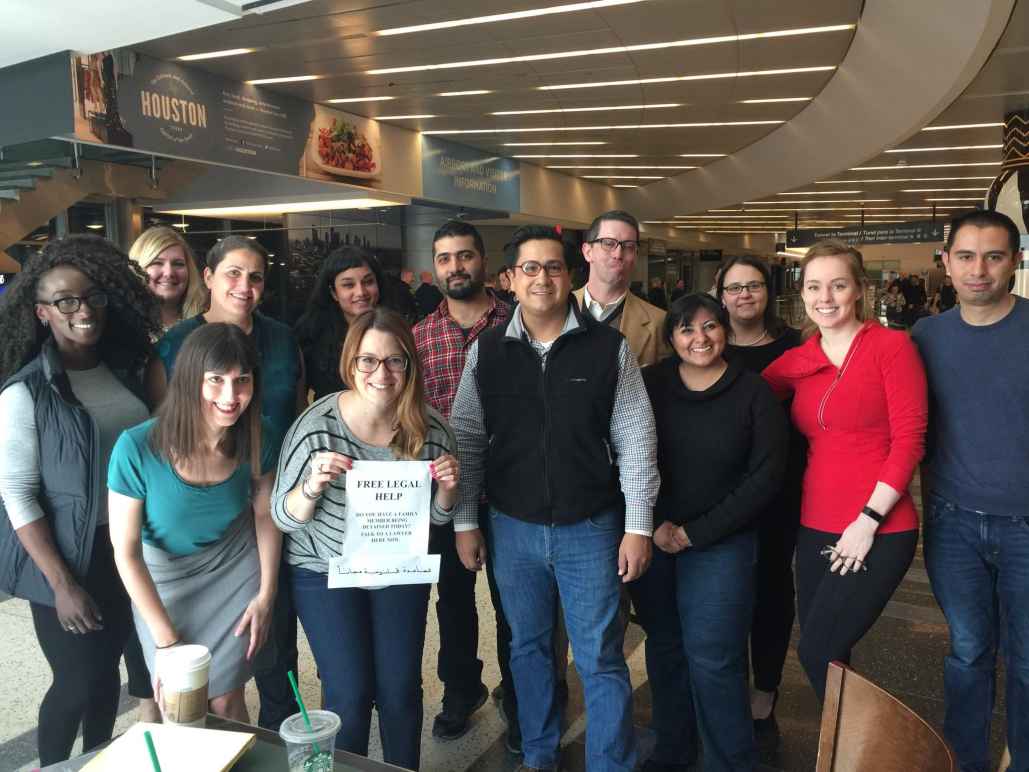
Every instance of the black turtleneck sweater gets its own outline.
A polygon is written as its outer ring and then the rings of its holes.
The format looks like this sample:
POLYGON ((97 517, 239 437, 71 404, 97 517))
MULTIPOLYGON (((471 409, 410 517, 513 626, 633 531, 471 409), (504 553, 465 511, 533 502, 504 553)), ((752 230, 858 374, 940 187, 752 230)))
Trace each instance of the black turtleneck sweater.
POLYGON ((720 380, 704 391, 689 391, 678 373, 679 357, 673 356, 642 372, 655 415, 658 437, 658 463, 662 482, 654 513, 655 526, 666 520, 683 526, 694 548, 705 547, 752 526, 782 485, 788 446, 787 423, 781 407, 759 374, 746 370, 739 361, 731 362, 720 380))

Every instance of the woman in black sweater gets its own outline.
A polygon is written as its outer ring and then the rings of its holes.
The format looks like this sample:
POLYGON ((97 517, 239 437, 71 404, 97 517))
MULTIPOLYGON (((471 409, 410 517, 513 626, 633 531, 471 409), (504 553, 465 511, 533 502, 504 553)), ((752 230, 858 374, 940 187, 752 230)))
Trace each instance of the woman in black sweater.
POLYGON ((698 731, 704 747, 704 772, 745 772, 754 769, 757 762, 748 693, 746 651, 754 600, 754 574, 757 544, 755 521, 780 487, 787 449, 787 425, 781 408, 759 375, 723 358, 730 327, 726 310, 707 294, 692 294, 673 302, 665 321, 664 336, 676 354, 644 372, 658 432, 658 461, 662 482, 655 509, 654 558, 649 571, 629 588, 647 637, 646 660, 653 701, 652 724, 658 738, 655 753, 644 769, 652 772, 685 770, 696 756, 698 731))
MULTIPOLYGON (((758 557, 756 569, 756 596, 750 638, 750 661, 752 672, 751 708, 756 732, 774 736, 778 730, 774 712, 795 616, 795 593, 793 558, 799 526, 802 481, 806 465, 807 441, 789 420, 790 406, 789 402, 782 404, 789 427, 789 449, 783 482, 780 490, 758 518, 758 557)), ((767 263, 756 257, 743 255, 729 258, 721 267, 715 295, 728 312, 731 329, 725 356, 728 361, 739 361, 747 371, 759 373, 786 351, 802 344, 800 332, 786 324, 775 313, 775 291, 767 263)))

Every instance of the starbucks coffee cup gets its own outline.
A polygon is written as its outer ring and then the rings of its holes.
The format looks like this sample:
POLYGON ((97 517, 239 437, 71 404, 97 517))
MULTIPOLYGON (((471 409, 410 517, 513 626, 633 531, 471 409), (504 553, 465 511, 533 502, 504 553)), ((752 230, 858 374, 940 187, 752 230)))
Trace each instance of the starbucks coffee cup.
POLYGON ((201 645, 183 645, 156 651, 155 666, 161 684, 162 712, 165 722, 183 726, 204 727, 208 710, 208 690, 211 656, 208 649, 201 645))

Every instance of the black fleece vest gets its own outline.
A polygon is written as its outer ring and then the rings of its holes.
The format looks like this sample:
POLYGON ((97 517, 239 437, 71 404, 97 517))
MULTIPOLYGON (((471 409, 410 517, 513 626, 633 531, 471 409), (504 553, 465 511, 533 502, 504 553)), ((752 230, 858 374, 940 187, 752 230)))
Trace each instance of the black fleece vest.
POLYGON ((560 525, 576 523, 607 508, 625 508, 610 447, 610 425, 619 373, 618 355, 623 336, 615 330, 581 317, 582 326, 559 337, 550 349, 545 370, 537 353, 527 341, 505 336, 506 326, 490 329, 479 336, 477 378, 489 442, 485 488, 490 504, 506 514, 528 522, 560 525))

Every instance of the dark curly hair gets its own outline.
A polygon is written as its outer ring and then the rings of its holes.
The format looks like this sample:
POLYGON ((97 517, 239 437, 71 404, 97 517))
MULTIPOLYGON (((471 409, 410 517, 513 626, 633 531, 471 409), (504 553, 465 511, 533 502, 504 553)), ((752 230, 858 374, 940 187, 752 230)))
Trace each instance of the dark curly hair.
POLYGON ((132 269, 128 256, 107 240, 95 235, 74 235, 48 244, 42 252, 29 260, 0 299, 0 329, 4 330, 0 342, 0 383, 5 381, 38 354, 49 334, 37 318, 35 310, 39 280, 49 271, 61 265, 78 269, 108 294, 107 321, 98 347, 101 358, 109 364, 141 372, 151 352, 151 336, 159 336, 160 328, 157 303, 138 273, 132 269))

